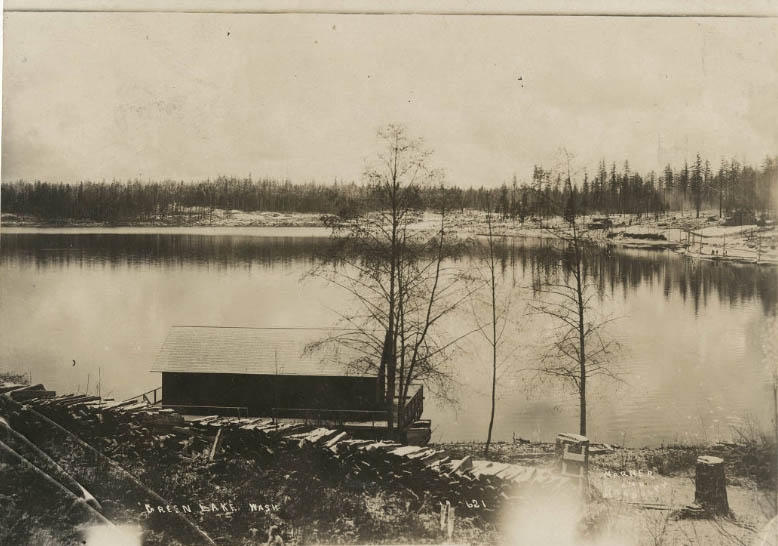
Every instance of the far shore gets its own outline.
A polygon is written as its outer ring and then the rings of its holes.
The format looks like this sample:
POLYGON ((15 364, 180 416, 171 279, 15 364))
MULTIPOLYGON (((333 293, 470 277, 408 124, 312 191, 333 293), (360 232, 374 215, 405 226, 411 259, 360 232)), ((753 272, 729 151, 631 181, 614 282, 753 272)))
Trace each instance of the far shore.
MULTIPOLYGON (((712 211, 703 211, 698 218, 688 211, 668 213, 664 215, 610 215, 611 226, 606 230, 594 226, 605 215, 594 214, 581 217, 581 225, 588 239, 604 246, 648 250, 668 250, 693 259, 723 262, 778 266, 777 233, 774 222, 764 226, 752 225, 728 226, 712 211)), ((314 213, 285 213, 258 211, 250 212, 218 209, 207 215, 189 215, 161 217, 154 220, 114 223, 58 221, 45 221, 35 217, 4 213, 0 219, 0 230, 109 230, 116 233, 126 229, 148 232, 162 231, 172 233, 176 230, 198 228, 208 229, 219 228, 218 234, 233 234, 224 228, 234 228, 239 235, 259 235, 257 228, 268 229, 261 235, 279 235, 325 236, 330 233, 325 224, 325 215, 314 213)), ((548 219, 526 218, 523 223, 516 219, 502 219, 498 216, 493 220, 492 231, 500 237, 535 238, 555 238, 554 231, 564 227, 564 221, 558 217, 548 219)), ((466 210, 450 214, 448 229, 461 236, 482 237, 487 233, 486 217, 483 211, 466 210)), ((421 230, 437 230, 440 216, 429 212, 419 217, 414 227, 421 230)))

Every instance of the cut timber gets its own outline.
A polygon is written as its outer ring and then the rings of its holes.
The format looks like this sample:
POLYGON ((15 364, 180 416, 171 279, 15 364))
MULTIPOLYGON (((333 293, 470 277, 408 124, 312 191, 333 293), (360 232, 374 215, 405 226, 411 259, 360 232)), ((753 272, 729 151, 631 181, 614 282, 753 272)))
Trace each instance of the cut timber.
POLYGON ((253 419, 247 424, 242 425, 241 428, 245 430, 250 430, 262 427, 271 423, 272 423, 272 420, 261 418, 253 419))
POLYGON ((347 436, 347 432, 342 432, 337 435, 331 439, 327 441, 324 445, 324 447, 332 449, 335 445, 336 444, 347 436))
POLYGON ((396 442, 386 441, 381 441, 377 442, 371 443, 362 448, 365 452, 371 452, 375 450, 384 450, 390 448, 399 447, 402 445, 396 442))
POLYGON ((210 453, 209 457, 209 461, 213 461, 221 434, 222 430, 223 429, 219 428, 215 437, 210 453))
POLYGON ((502 463, 480 460, 473 462, 473 466, 471 473, 476 477, 483 475, 489 476, 498 474, 507 469, 510 465, 506 463, 502 463))
POLYGON ((404 446, 390 451, 391 454, 403 457, 419 451, 422 451, 424 448, 416 446, 404 446))
POLYGON ((8 392, 19 389, 22 389, 26 387, 26 385, 13 383, 3 383, 1 384, 0 385, 0 394, 8 392))
POLYGON ((592 455, 609 454, 615 452, 615 448, 608 444, 590 444, 589 450, 589 454, 592 455))
MULTIPOLYGON (((204 451, 204 459, 215 461, 217 452, 222 459, 245 452, 254 455, 265 452, 273 456, 285 454, 299 448, 311 453, 320 451, 328 464, 335 463, 351 477, 383 483, 397 482, 413 496, 420 499, 428 492, 436 502, 456 498, 483 499, 489 510, 498 511, 502 503, 524 502, 529 496, 523 492, 540 487, 556 491, 570 488, 570 480, 552 469, 532 467, 466 458, 452 461, 445 451, 434 448, 400 444, 394 441, 378 440, 379 436, 371 433, 361 439, 348 437, 355 429, 342 425, 320 425, 309 423, 274 421, 266 417, 245 418, 210 416, 185 416, 185 421, 162 426, 156 420, 166 422, 177 414, 169 408, 164 409, 135 401, 124 403, 94 400, 83 394, 58 397, 48 400, 37 398, 29 404, 69 423, 78 421, 79 430, 89 431, 90 425, 97 427, 96 432, 87 432, 110 452, 124 454, 125 447, 137 450, 149 448, 179 451, 181 460, 190 462, 204 451), (105 437, 106 431, 114 436, 105 437)), ((567 452, 569 464, 580 463, 584 454, 569 449, 584 442, 583 436, 560 434, 561 453, 567 452)), ((526 455, 539 458, 553 458, 552 443, 540 450, 526 455)), ((9 396, 0 398, 0 402, 14 403, 9 396)))
POLYGON ((407 458, 412 459, 418 459, 422 460, 426 458, 435 454, 437 452, 433 449, 427 448, 422 448, 422 450, 407 455, 407 458))
POLYGON ((711 456, 701 456, 697 458, 696 466, 695 487, 695 503, 701 506, 706 512, 714 514, 729 514, 729 508, 726 487, 725 468, 723 459, 711 456))
POLYGON ((502 470, 494 475, 502 480, 514 480, 518 476, 524 472, 526 472, 524 468, 517 465, 509 464, 502 470))
POLYGON ((214 420, 218 419, 218 415, 209 415, 211 416, 197 417, 199 418, 190 419, 189 422, 192 423, 199 423, 204 424, 214 420))
POLYGON ((428 466, 447 457, 445 450, 431 450, 419 458, 423 463, 428 466))
MULTIPOLYGON (((122 412, 131 412, 145 408, 149 405, 145 403, 135 403, 130 405, 120 408, 122 412)), ((115 409, 119 409, 118 407, 115 409)))
POLYGON ((41 399, 50 399, 56 397, 56 391, 38 390, 16 390, 11 392, 10 396, 17 401, 26 401, 38 398, 41 399))
POLYGON ((271 429, 273 433, 278 434, 282 432, 286 433, 294 430, 298 430, 307 428, 311 428, 309 426, 303 423, 287 423, 283 424, 278 424, 275 428, 271 429))
POLYGON ((443 467, 450 462, 450 458, 445 455, 439 458, 436 456, 432 457, 429 461, 424 461, 426 466, 434 469, 439 470, 443 467))
POLYGON ((45 390, 45 387, 41 384, 37 384, 33 385, 26 385, 16 390, 36 390, 38 391, 45 390))
POLYGON ((507 479, 509 479, 515 483, 521 483, 535 481, 538 475, 538 470, 534 467, 517 467, 514 472, 511 473, 507 479))
POLYGON ((108 410, 113 409, 120 408, 126 406, 127 406, 133 403, 133 401, 128 401, 118 402, 114 401, 114 402, 109 403, 104 406, 104 409, 108 410))
POLYGON ((452 461, 451 469, 449 473, 452 474, 458 472, 464 472, 472 468, 473 464, 472 460, 470 456, 466 456, 466 457, 460 460, 456 460, 452 461))
POLYGON ((315 429, 311 431, 300 433, 292 434, 288 436, 290 439, 301 440, 305 439, 311 441, 315 438, 317 438, 331 432, 330 429, 321 427, 315 429))
POLYGON ((63 402, 59 405, 66 407, 72 406, 76 406, 83 403, 95 401, 99 401, 101 399, 97 396, 81 395, 82 396, 75 397, 63 402))

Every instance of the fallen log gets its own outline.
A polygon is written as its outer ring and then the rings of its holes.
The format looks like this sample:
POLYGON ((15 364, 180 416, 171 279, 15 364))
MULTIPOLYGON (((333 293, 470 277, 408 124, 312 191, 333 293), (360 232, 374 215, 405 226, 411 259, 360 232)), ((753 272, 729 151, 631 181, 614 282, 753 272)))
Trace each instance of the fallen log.
POLYGON ((30 401, 36 399, 50 399, 56 396, 56 391, 38 390, 20 390, 11 391, 10 396, 17 401, 30 401))
MULTIPOLYGON (((69 437, 73 439, 79 446, 94 454, 100 459, 105 461, 110 466, 120 472, 123 476, 156 501, 162 505, 171 504, 157 493, 146 486, 112 459, 106 456, 85 442, 73 433, 34 409, 29 409, 30 413, 34 415, 46 423, 63 432, 69 437)), ((213 540, 200 528, 182 514, 175 513, 172 515, 181 521, 207 543, 213 546, 216 546, 213 540)))
POLYGON ((47 482, 55 487, 78 504, 84 507, 101 522, 112 527, 115 525, 104 516, 95 508, 87 502, 86 498, 78 496, 69 489, 21 455, 0 440, 0 449, 15 458, 25 466, 47 482))
POLYGON ((7 432, 22 443, 48 465, 55 469, 64 479, 67 483, 67 487, 75 494, 83 499, 88 504, 100 512, 102 508, 96 498, 47 454, 25 436, 13 429, 10 425, 4 418, 0 417, 0 428, 4 428, 7 432))

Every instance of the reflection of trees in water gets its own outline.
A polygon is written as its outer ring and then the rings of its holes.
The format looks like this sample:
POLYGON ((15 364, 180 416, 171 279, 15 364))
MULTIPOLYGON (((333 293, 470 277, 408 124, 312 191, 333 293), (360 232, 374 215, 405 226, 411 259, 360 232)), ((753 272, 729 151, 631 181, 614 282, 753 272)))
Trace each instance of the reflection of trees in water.
POLYGON ((27 234, 3 234, 0 249, 0 262, 5 263, 16 261, 26 264, 32 263, 40 267, 82 265, 138 266, 145 265, 178 266, 203 264, 227 268, 251 265, 273 267, 279 264, 312 263, 319 252, 326 248, 329 239, 318 237, 269 237, 167 234, 79 234, 69 235, 27 234))
MULTIPOLYGON (((156 265, 176 267, 199 264, 225 268, 253 266, 270 267, 298 265, 304 267, 313 263, 332 243, 325 237, 268 237, 174 234, 67 234, 15 233, 3 234, 0 243, 0 263, 50 267, 96 265, 123 266, 156 265)), ((685 300, 691 297, 696 312, 707 304, 709 296, 718 295, 719 301, 732 305, 758 297, 766 314, 775 314, 778 300, 778 273, 774 268, 684 259, 669 252, 617 250, 594 247, 588 251, 585 262, 587 276, 595 281, 600 294, 614 296, 619 289, 627 298, 630 291, 642 285, 656 286, 668 300, 675 291, 685 300)), ((511 239, 499 247, 499 268, 503 276, 518 279, 547 280, 566 273, 560 266, 561 253, 557 242, 549 240, 511 239)), ((462 255, 455 259, 470 260, 469 256, 462 255)))
MULTIPOLYGON (((665 251, 645 251, 611 250, 599 247, 589 248, 585 261, 586 275, 596 283, 601 295, 608 293, 612 298, 618 289, 622 289, 624 296, 641 285, 650 285, 662 290, 664 297, 669 299, 675 290, 685 300, 692 298, 695 312, 707 305, 709 296, 717 294, 720 301, 732 305, 759 297, 766 314, 775 314, 778 300, 778 272, 775 268, 685 259, 665 251)), ((554 241, 526 244, 522 241, 513 241, 502 246, 501 250, 511 265, 519 264, 525 276, 529 262, 530 277, 536 283, 549 280, 566 273, 560 266, 561 250, 554 241)))

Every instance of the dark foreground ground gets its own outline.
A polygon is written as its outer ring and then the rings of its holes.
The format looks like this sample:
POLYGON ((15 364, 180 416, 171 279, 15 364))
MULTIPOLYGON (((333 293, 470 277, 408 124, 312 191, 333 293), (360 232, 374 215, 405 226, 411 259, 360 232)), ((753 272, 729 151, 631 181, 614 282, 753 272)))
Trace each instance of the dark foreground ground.
POLYGON ((517 487, 462 471, 464 461, 483 468, 483 444, 449 444, 430 447, 426 464, 391 454, 385 445, 340 441, 329 432, 317 438, 313 427, 301 427, 309 440, 226 428, 204 435, 178 427, 156 429, 143 423, 143 410, 130 419, 91 409, 89 404, 50 406, 16 402, 0 394, 0 416, 50 457, 48 462, 6 429, 0 430, 4 448, 0 452, 0 544, 218 544, 231 545, 266 544, 269 530, 275 526, 286 544, 444 543, 450 541, 440 525, 440 506, 447 501, 455 508, 452 542, 469 544, 652 545, 762 544, 760 533, 775 512, 775 446, 758 437, 738 444, 641 449, 595 446, 591 459, 589 496, 583 503, 572 482, 562 482, 552 477, 555 462, 552 444, 500 443, 493 445, 488 460, 525 466, 529 477, 517 487), (684 507, 694 499, 694 461, 702 453, 721 456, 726 462, 731 515, 710 519, 681 518, 684 507), (55 464, 98 498, 101 516, 45 475, 59 475, 55 464), (50 418, 76 434, 85 444, 39 416, 50 418))

